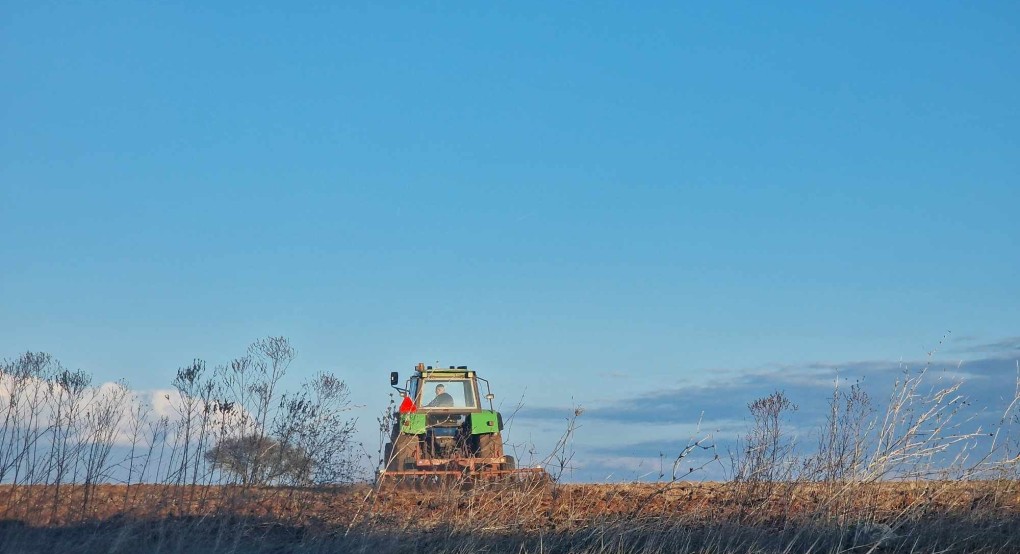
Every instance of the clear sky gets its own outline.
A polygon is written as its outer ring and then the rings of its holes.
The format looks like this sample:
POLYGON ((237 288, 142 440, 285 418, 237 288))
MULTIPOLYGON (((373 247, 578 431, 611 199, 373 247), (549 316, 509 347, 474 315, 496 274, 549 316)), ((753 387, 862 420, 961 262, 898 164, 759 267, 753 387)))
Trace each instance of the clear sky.
MULTIPOLYGON (((1020 336, 1020 7, 1015 3, 857 3, 846 5, 675 2, 347 3, 84 3, 0 2, 0 358, 41 349, 106 381, 124 377, 137 389, 166 388, 176 368, 196 357, 223 364, 262 335, 287 335, 299 351, 292 379, 328 368, 348 379, 367 429, 387 398, 388 370, 408 370, 418 361, 474 366, 489 377, 503 402, 566 412, 572 404, 598 407, 722 375, 745 376, 783 366, 923 358, 949 330, 962 351, 1020 336)), ((559 424, 532 416, 514 429, 544 446, 559 424)), ((618 440, 593 423, 578 439, 594 449, 618 440)))

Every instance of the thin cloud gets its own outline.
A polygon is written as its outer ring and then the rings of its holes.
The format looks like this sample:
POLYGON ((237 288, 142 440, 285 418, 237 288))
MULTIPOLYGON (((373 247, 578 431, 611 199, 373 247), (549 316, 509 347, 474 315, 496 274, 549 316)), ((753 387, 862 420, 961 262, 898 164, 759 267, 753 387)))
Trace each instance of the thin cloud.
MULTIPOLYGON (((580 420, 597 422, 588 429, 614 428, 613 432, 594 432, 586 438, 583 432, 577 436, 578 467, 574 477, 578 479, 598 479, 610 475, 625 479, 647 478, 647 474, 666 460, 670 463, 688 444, 688 434, 679 432, 701 421, 701 429, 712 433, 713 453, 696 452, 683 464, 696 466, 718 453, 724 461, 750 423, 747 403, 778 390, 784 392, 799 408, 787 416, 787 429, 803 448, 811 449, 828 411, 828 405, 837 384, 843 390, 858 383, 870 397, 876 416, 884 411, 897 382, 925 370, 925 382, 919 393, 927 393, 930 387, 941 388, 952 383, 962 383, 960 393, 966 397, 969 411, 966 427, 992 434, 1001 426, 1011 424, 1003 413, 1020 388, 1020 368, 1016 357, 1001 353, 961 361, 917 360, 909 361, 867 360, 838 363, 819 362, 779 366, 747 372, 731 371, 716 374, 725 376, 707 384, 677 386, 588 407, 580 420), (618 428, 634 430, 619 433, 618 428)), ((517 416, 530 421, 567 419, 574 413, 571 406, 528 407, 517 416)), ((1004 339, 987 345, 1010 348, 1014 339, 1004 339)), ((722 478, 719 467, 705 474, 713 478, 722 478)))
POLYGON ((630 374, 622 372, 601 372, 596 375, 601 378, 612 379, 628 380, 632 380, 635 378, 633 374, 630 374))
MULTIPOLYGON (((798 420, 822 414, 838 380, 841 388, 859 382, 875 401, 880 401, 887 396, 896 378, 907 372, 926 368, 930 379, 965 382, 975 401, 1002 400, 1004 393, 1012 394, 1017 372, 1014 360, 1001 357, 989 357, 946 365, 930 364, 926 362, 868 361, 833 364, 812 363, 799 366, 782 366, 771 370, 733 375, 729 378, 702 385, 678 387, 647 393, 602 406, 594 406, 585 412, 585 418, 631 423, 691 422, 703 417, 707 421, 732 418, 738 414, 746 414, 747 403, 778 390, 784 392, 799 408, 798 420)), ((534 414, 549 415, 547 409, 536 408, 534 414)))
POLYGON ((1001 356, 1020 356, 1020 336, 1015 336, 1002 339, 997 341, 981 343, 960 349, 956 350, 957 352, 987 354, 1001 356))

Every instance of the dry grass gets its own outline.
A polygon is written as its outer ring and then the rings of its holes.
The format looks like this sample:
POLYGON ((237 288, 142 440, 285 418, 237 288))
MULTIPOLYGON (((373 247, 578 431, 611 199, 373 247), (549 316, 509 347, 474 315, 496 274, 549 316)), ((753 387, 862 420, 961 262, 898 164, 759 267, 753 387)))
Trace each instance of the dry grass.
POLYGON ((115 552, 119 551, 204 552, 432 551, 595 552, 775 552, 794 551, 845 552, 1013 552, 1020 548, 1020 483, 1015 481, 925 482, 844 485, 845 502, 834 502, 834 491, 826 484, 794 483, 769 497, 748 502, 733 483, 619 484, 481 484, 423 489, 359 486, 320 490, 276 488, 200 487, 194 490, 155 485, 98 487, 94 493, 93 512, 84 517, 78 511, 82 488, 72 489, 53 512, 51 487, 0 487, 0 505, 6 506, 0 544, 5 552, 115 552))

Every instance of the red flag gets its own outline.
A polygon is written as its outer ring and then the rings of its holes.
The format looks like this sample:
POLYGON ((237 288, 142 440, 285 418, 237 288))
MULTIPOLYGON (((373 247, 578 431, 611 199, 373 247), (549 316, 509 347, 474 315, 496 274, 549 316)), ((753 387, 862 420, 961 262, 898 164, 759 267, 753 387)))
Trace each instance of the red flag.
POLYGON ((412 399, 408 396, 404 396, 403 400, 399 408, 399 413, 415 413, 417 409, 415 404, 412 399))

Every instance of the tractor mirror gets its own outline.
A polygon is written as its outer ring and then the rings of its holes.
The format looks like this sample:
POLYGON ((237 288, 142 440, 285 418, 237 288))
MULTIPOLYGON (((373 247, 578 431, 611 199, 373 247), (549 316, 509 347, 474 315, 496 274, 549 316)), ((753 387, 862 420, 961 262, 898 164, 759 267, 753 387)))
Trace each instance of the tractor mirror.
POLYGON ((494 399, 494 394, 490 393, 489 393, 487 394, 486 394, 485 398, 490 401, 494 399))
POLYGON ((393 386, 397 385, 399 381, 399 377, 398 372, 394 371, 390 373, 390 382, 391 386, 393 386))

